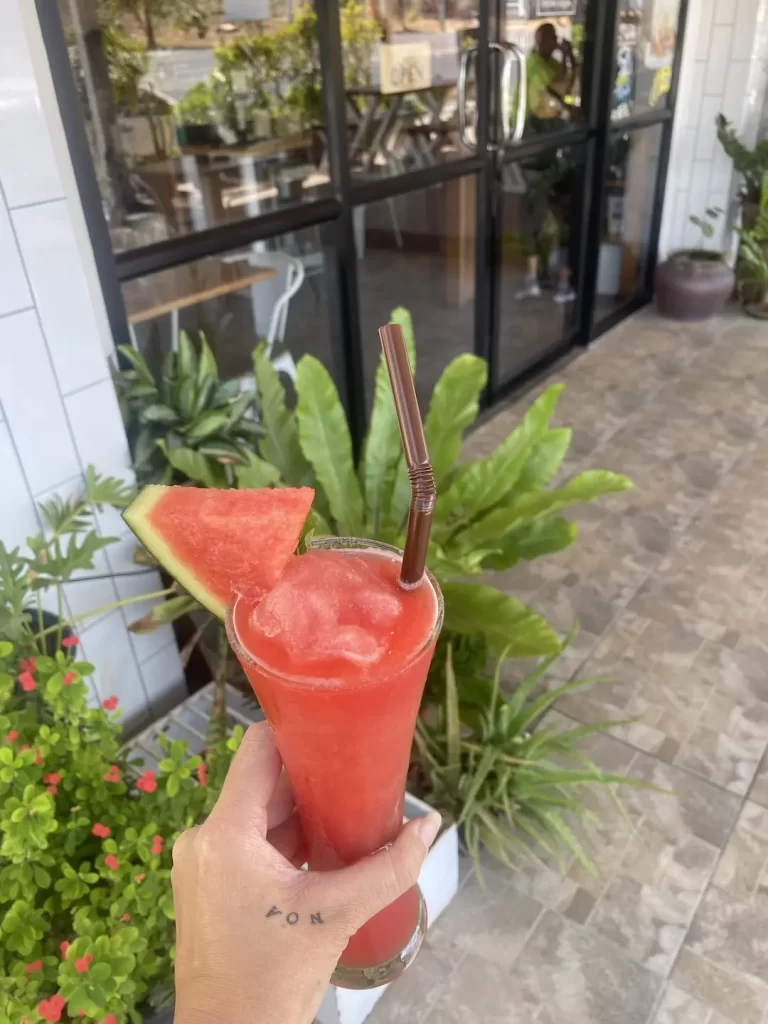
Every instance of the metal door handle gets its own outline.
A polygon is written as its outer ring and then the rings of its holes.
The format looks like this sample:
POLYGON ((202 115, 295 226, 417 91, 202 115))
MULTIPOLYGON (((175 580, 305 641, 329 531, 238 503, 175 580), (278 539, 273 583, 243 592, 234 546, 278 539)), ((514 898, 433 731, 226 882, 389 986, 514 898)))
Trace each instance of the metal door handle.
POLYGON ((461 143, 470 150, 476 146, 476 125, 472 125, 471 131, 474 139, 470 137, 467 124, 466 109, 466 91, 467 79, 472 61, 476 62, 478 54, 478 48, 474 47, 464 51, 461 56, 458 87, 458 98, 459 132, 461 143))
POLYGON ((527 102, 526 58, 521 49, 511 42, 505 47, 501 86, 501 99, 503 139, 505 143, 519 141, 522 137, 524 130, 527 102), (516 62, 518 66, 518 78, 517 101, 514 131, 511 126, 512 90, 512 65, 516 62))

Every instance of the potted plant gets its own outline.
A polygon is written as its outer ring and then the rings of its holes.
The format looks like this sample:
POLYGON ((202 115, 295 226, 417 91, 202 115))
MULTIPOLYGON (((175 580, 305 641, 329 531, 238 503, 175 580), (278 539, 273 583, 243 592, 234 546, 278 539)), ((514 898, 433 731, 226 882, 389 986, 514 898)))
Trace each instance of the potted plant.
POLYGON ((737 268, 738 289, 745 312, 759 319, 768 319, 768 211, 763 210, 759 214, 751 230, 739 229, 738 233, 741 240, 737 268))
POLYGON ((179 145, 194 146, 217 146, 221 141, 215 122, 214 111, 214 98, 211 85, 208 81, 201 81, 192 86, 175 105, 173 110, 176 123, 176 138, 179 145))
POLYGON ((690 217, 691 222, 700 229, 699 247, 676 252, 658 265, 655 272, 654 287, 657 306, 662 314, 676 320, 691 321, 705 320, 722 310, 734 288, 735 274, 726 262, 724 253, 703 248, 704 240, 712 237, 714 233, 714 222, 723 211, 719 208, 707 208, 704 219, 694 215, 690 217))
POLYGON ((758 212, 763 184, 768 174, 768 140, 761 140, 754 149, 750 149, 739 140, 732 125, 724 115, 720 114, 716 118, 717 136, 727 155, 732 159, 734 168, 743 178, 739 196, 742 206, 743 226, 748 229, 752 227, 758 212))

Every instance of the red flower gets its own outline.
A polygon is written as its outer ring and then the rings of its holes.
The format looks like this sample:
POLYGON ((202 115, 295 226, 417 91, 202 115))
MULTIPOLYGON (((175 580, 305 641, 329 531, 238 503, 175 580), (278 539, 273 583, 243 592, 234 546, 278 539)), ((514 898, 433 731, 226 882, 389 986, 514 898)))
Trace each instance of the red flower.
POLYGON ((41 1000, 37 1008, 38 1014, 45 1020, 54 1024, 60 1021, 62 1012, 66 1002, 63 996, 56 994, 45 1000, 41 1000))
POLYGON ((24 744, 20 746, 19 751, 19 752, 23 752, 30 749, 29 744, 24 744))
POLYGON ((162 853, 163 851, 164 842, 163 837, 157 834, 153 838, 153 843, 151 849, 151 854, 158 855, 162 853))
POLYGON ((111 829, 107 826, 97 822, 93 826, 91 831, 93 835, 103 839, 108 838, 111 834, 111 829))
POLYGON ((121 781, 120 771, 117 765, 110 765, 108 772, 103 777, 105 782, 118 783, 121 781))
POLYGON ((153 770, 146 770, 143 774, 137 781, 137 788, 144 792, 151 794, 156 790, 157 784, 155 774, 153 770))
POLYGON ((25 973, 28 974, 41 971, 42 969, 42 961, 39 959, 30 963, 25 966, 25 973))
POLYGON ((43 762, 43 758, 39 749, 40 748, 35 748, 35 754, 34 765, 37 766, 41 765, 43 762))
POLYGON ((43 776, 43 782, 55 785, 58 785, 61 781, 61 777, 59 773, 52 772, 54 773, 49 773, 43 776))
POLYGON ((33 691, 38 687, 30 671, 26 670, 21 673, 18 677, 18 680, 22 688, 25 692, 29 692, 33 691))
POLYGON ((62 683, 63 686, 69 686, 77 680, 77 673, 70 671, 63 676, 62 683))
POLYGON ((109 869, 114 871, 118 870, 119 866, 119 862, 117 858, 112 854, 108 854, 105 858, 105 864, 109 869))
POLYGON ((83 956, 75 960, 75 970, 79 973, 86 973, 93 958, 92 954, 87 953, 83 956))
POLYGON ((63 940, 59 945, 60 952, 62 957, 65 958, 68 950, 71 944, 68 940, 63 940))
POLYGON ((112 696, 102 701, 102 706, 105 710, 110 711, 114 711, 118 704, 118 696, 112 696))
POLYGON ((124 913, 121 917, 121 921, 125 921, 126 922, 131 920, 131 915, 128 913, 124 913))
POLYGON ((117 1019, 114 1014, 110 1014, 102 1020, 102 1024, 117 1024, 117 1019))
POLYGON ((142 883, 146 876, 142 873, 135 876, 135 882, 137 883, 142 883))
POLYGON ((57 794, 57 786, 55 785, 49 785, 45 787, 48 793, 49 793, 54 796, 57 794))
POLYGON ((79 642, 78 636, 73 635, 68 637, 63 638, 60 645, 64 648, 69 648, 77 646, 79 642))
POLYGON ((207 767, 205 763, 201 763, 198 767, 197 771, 197 775, 199 784, 203 787, 207 787, 208 783, 207 778, 207 767))
POLYGON ((5 742, 9 744, 14 742, 19 736, 19 732, 15 730, 11 730, 6 734, 5 742))
POLYGON ((36 669, 36 661, 35 657, 29 657, 31 658, 21 659, 19 663, 22 671, 27 672, 34 673, 36 669))

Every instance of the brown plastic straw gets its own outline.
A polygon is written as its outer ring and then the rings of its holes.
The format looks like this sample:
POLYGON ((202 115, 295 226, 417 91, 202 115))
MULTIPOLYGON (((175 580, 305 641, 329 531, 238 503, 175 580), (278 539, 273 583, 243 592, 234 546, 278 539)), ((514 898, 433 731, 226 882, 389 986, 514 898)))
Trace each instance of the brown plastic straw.
POLYGON ((378 329, 391 383, 411 488, 411 499, 407 531, 399 583, 404 588, 411 589, 420 583, 424 575, 429 540, 436 499, 436 488, 411 371, 401 327, 391 323, 378 329))

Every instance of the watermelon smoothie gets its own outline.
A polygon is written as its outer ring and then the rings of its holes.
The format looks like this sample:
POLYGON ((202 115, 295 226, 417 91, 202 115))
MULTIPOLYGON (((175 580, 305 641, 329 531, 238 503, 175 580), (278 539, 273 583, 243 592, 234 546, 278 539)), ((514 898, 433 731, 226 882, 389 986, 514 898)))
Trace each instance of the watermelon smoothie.
MULTIPOLYGON (((405 784, 416 717, 435 644, 442 622, 442 597, 429 572, 417 588, 407 591, 398 586, 401 551, 372 541, 331 538, 316 542, 306 554, 293 556, 277 584, 260 603, 237 596, 228 618, 228 636, 272 728, 291 784, 307 842, 309 869, 330 870, 355 862, 395 839, 402 827, 405 784)), ((426 928, 425 907, 416 886, 355 932, 342 956, 333 980, 344 987, 371 988, 395 978, 415 956, 426 928)))

